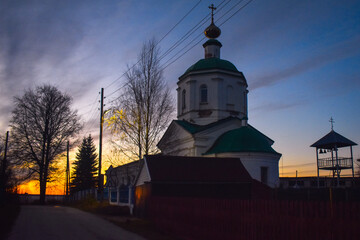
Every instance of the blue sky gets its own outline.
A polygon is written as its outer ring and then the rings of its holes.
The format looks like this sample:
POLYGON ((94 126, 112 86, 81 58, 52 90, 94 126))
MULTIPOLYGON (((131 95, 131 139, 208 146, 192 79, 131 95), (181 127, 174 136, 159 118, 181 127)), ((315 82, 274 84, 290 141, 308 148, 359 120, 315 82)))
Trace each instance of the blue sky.
MULTIPOLYGON (((360 1, 336 1, 328 0, 310 1, 280 0, 270 1, 254 0, 221 26, 222 34, 218 40, 222 42, 221 57, 232 62, 246 76, 249 87, 249 123, 267 135, 275 141, 274 149, 283 154, 280 172, 295 174, 296 168, 301 176, 315 174, 315 150, 308 147, 330 131, 329 117, 335 118, 334 130, 359 144, 360 136, 360 1)), ((118 92, 107 96, 121 86, 124 80, 120 77, 130 64, 134 63, 144 41, 154 37, 159 40, 199 1, 175 1, 102 1, 0 0, 0 131, 6 132, 11 114, 13 97, 22 95, 25 89, 44 83, 54 84, 73 97, 74 106, 82 117, 86 127, 82 134, 97 134, 98 108, 98 92, 104 86, 107 103, 117 96, 118 92)), ((216 7, 222 2, 223 9, 216 11, 215 24, 220 25, 248 1, 218 1, 202 0, 194 9, 159 45, 163 53, 209 13, 208 7, 212 2, 216 7)), ((202 45, 204 40, 164 70, 164 76, 175 97, 176 81, 188 67, 204 56, 202 45)), ((203 31, 210 21, 197 30, 189 40, 185 40, 172 54, 177 52, 203 31)), ((360 149, 358 145, 354 149, 355 158, 360 158, 360 149)), ((170 58, 171 54, 163 62, 170 58)))

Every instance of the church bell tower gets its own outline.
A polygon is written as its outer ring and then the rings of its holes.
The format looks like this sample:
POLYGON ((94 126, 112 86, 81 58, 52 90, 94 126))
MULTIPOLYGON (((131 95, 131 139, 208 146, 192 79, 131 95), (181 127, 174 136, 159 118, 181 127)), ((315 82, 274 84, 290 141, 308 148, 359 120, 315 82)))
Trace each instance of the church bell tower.
POLYGON ((183 120, 200 125, 204 125, 221 120, 230 116, 237 117, 246 121, 248 112, 247 107, 247 100, 248 86, 245 78, 242 72, 238 71, 236 67, 230 62, 220 58, 220 49, 223 45, 216 39, 221 35, 221 30, 214 23, 213 13, 216 9, 212 4, 209 8, 212 10, 211 19, 211 24, 203 32, 208 39, 203 45, 205 52, 205 57, 187 69, 183 75, 179 77, 177 92, 178 98, 178 119, 183 120))

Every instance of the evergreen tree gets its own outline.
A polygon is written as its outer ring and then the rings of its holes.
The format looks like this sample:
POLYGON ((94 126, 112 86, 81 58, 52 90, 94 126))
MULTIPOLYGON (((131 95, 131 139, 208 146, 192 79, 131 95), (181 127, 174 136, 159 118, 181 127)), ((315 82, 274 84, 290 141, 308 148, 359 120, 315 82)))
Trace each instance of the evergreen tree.
POLYGON ((76 165, 73 168, 74 172, 71 184, 71 190, 74 192, 87 189, 96 188, 96 178, 95 176, 97 172, 98 166, 96 148, 92 138, 90 134, 88 138, 84 137, 81 146, 80 146, 76 155, 76 161, 72 164, 76 165))

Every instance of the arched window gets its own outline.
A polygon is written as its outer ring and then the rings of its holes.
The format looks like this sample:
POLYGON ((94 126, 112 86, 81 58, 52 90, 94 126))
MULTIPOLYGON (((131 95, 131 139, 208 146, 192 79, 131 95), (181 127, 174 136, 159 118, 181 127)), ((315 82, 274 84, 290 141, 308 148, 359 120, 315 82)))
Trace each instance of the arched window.
POLYGON ((182 109, 185 109, 186 107, 186 92, 185 88, 182 92, 182 109))
POLYGON ((207 92, 208 94, 207 87, 207 86, 203 84, 203 85, 200 86, 200 103, 206 103, 208 102, 207 98, 208 100, 207 92))
POLYGON ((226 89, 226 103, 229 104, 234 104, 234 100, 233 87, 230 85, 228 85, 226 89))

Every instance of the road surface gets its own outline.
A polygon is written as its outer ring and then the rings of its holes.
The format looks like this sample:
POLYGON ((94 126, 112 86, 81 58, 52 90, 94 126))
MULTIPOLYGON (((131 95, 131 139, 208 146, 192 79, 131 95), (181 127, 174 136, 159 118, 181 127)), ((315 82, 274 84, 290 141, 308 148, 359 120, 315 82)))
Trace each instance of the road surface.
POLYGON ((20 213, 10 234, 8 240, 61 240, 74 240, 76 239, 83 240, 146 240, 145 239, 135 234, 129 232, 92 214, 72 208, 56 206, 22 206, 20 213))

